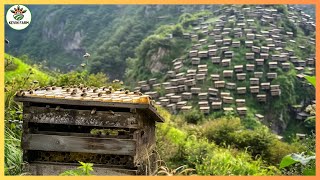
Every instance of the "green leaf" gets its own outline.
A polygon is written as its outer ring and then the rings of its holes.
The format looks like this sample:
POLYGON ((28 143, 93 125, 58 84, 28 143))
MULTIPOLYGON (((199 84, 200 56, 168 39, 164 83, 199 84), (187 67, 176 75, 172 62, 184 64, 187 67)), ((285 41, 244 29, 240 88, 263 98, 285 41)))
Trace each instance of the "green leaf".
POLYGON ((305 79, 309 82, 315 87, 316 87, 316 77, 314 76, 307 76, 306 74, 305 79))
POLYGON ((302 173, 304 174, 302 175, 311 176, 316 175, 315 171, 315 167, 310 168, 312 169, 304 169, 302 173))
POLYGON ((299 161, 297 161, 290 156, 292 155, 288 155, 286 156, 281 160, 280 165, 280 169, 287 167, 298 162, 299 161))
POLYGON ((303 165, 305 165, 309 163, 309 161, 314 160, 315 158, 315 156, 305 156, 302 154, 298 154, 294 153, 289 155, 288 155, 284 157, 280 163, 280 169, 283 168, 287 167, 298 162, 302 164, 303 165))

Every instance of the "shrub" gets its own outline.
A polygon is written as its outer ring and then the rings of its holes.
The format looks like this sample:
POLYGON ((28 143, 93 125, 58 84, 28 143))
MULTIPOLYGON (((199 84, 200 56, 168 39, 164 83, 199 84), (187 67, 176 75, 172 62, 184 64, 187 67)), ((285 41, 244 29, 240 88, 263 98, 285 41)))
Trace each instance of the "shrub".
POLYGON ((239 118, 232 118, 222 117, 222 118, 215 120, 210 121, 204 124, 203 127, 204 131, 204 135, 208 140, 213 141, 218 144, 222 144, 224 143, 231 144, 229 143, 233 142, 233 137, 230 136, 230 133, 238 131, 242 129, 243 129, 241 122, 239 118))
POLYGON ((183 27, 179 24, 177 25, 173 28, 172 33, 174 37, 182 37, 183 33, 183 27))
POLYGON ((198 175, 269 175, 280 174, 276 167, 266 167, 261 159, 256 160, 252 160, 250 155, 245 152, 240 152, 230 148, 221 148, 209 142, 205 139, 198 139, 194 136, 190 136, 186 141, 183 149, 184 149, 186 156, 186 161, 190 167, 195 169, 198 175))
POLYGON ((179 23, 181 23, 181 25, 185 28, 189 27, 190 24, 191 26, 192 22, 196 21, 196 17, 194 15, 187 13, 182 14, 179 18, 179 23))
POLYGON ((181 159, 182 155, 181 156, 182 149, 181 149, 187 135, 186 133, 174 127, 173 127, 172 123, 168 122, 166 122, 162 124, 158 124, 157 127, 156 136, 157 150, 161 158, 166 162, 167 162, 167 166, 171 168, 175 167, 181 163, 181 159))
POLYGON ((5 71, 12 71, 16 70, 18 66, 17 65, 17 64, 12 61, 12 60, 8 58, 9 59, 5 58, 5 71))
POLYGON ((226 148, 222 148, 209 141, 205 138, 198 138, 194 135, 189 135, 184 132, 172 127, 169 123, 166 123, 158 129, 161 133, 157 134, 157 144, 159 153, 168 166, 172 168, 184 165, 187 167, 194 169, 197 175, 271 175, 280 174, 279 170, 275 167, 266 165, 259 157, 255 160, 251 158, 250 154, 246 153, 246 152, 233 149, 229 146, 226 148), (159 149, 159 144, 161 145, 159 149))
POLYGON ((57 86, 67 86, 78 85, 82 84, 85 86, 90 86, 99 87, 112 85, 115 88, 119 88, 120 86, 120 84, 116 83, 112 84, 108 82, 109 79, 104 73, 90 74, 86 71, 78 72, 79 71, 75 71, 65 74, 57 75, 56 79, 51 82, 53 84, 57 86))
POLYGON ((264 159, 269 162, 275 164, 276 164, 280 163, 281 159, 287 155, 287 154, 296 153, 300 152, 303 148, 301 144, 297 144, 297 143, 291 145, 291 144, 286 143, 274 138, 275 139, 272 139, 269 145, 265 151, 265 154, 264 159))
POLYGON ((239 118, 228 118, 224 117, 217 120, 211 121, 204 124, 204 131, 203 135, 211 141, 212 141, 219 145, 232 146, 239 149, 247 150, 252 156, 257 158, 260 157, 264 160, 270 163, 275 164, 279 163, 282 157, 290 153, 299 152, 301 147, 296 145, 294 146, 289 144, 278 140, 276 136, 271 133, 266 127, 261 127, 251 130, 246 129, 242 126, 239 118))
POLYGON ((184 112, 184 117, 185 121, 189 123, 196 124, 203 121, 204 117, 204 114, 199 111, 200 110, 193 109, 192 110, 185 113, 184 112))
POLYGON ((270 145, 272 138, 272 134, 268 132, 264 129, 260 128, 261 129, 253 130, 244 130, 236 132, 231 132, 230 135, 234 141, 235 147, 243 149, 248 148, 248 151, 252 153, 253 156, 259 155, 264 156, 265 152, 270 145))

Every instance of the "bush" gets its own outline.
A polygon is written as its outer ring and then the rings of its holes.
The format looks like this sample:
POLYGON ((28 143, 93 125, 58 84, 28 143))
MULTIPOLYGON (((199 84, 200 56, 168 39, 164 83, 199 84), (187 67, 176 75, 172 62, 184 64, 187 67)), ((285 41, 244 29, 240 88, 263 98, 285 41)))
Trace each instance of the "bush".
POLYGON ((166 163, 168 167, 173 168, 182 164, 183 164, 182 160, 182 145, 185 141, 187 134, 184 132, 174 127, 173 128, 173 124, 169 122, 164 122, 166 123, 158 124, 157 127, 156 136, 157 150, 160 156, 166 163))
POLYGON ((182 37, 183 33, 183 27, 179 24, 175 26, 172 32, 173 36, 176 37, 182 37))
POLYGON ((263 163, 261 159, 256 160, 252 160, 250 155, 245 152, 240 152, 230 148, 220 148, 204 139, 198 139, 194 136, 192 136, 187 139, 183 148, 185 152, 187 162, 190 167, 195 169, 198 175, 269 175, 280 174, 276 167, 266 167, 263 163))
POLYGON ((219 144, 223 144, 225 143, 229 144, 235 140, 232 139, 234 138, 230 136, 230 133, 238 131, 242 129, 243 129, 241 122, 239 118, 232 118, 222 117, 222 118, 215 120, 210 121, 204 124, 203 127, 204 131, 204 135, 208 140, 213 141, 219 145, 219 144))
POLYGON ((302 151, 303 148, 301 144, 296 144, 298 143, 293 144, 289 144, 281 141, 277 139, 272 139, 269 145, 265 151, 265 154, 264 159, 269 162, 275 164, 276 164, 280 163, 281 159, 287 155, 287 154, 296 153, 302 151))
POLYGON ((16 70, 18 66, 17 65, 16 63, 15 63, 10 59, 5 58, 5 71, 12 71, 16 70))
POLYGON ((214 142, 219 145, 232 146, 238 149, 242 149, 248 151, 252 156, 257 158, 260 157, 268 162, 272 164, 276 164, 280 162, 281 158, 288 154, 300 151, 300 146, 295 145, 295 146, 289 144, 278 140, 276 136, 271 133, 266 127, 260 127, 253 130, 249 130, 242 126, 239 118, 228 118, 224 117, 217 120, 211 121, 203 125, 204 127, 204 131, 203 135, 210 141, 214 142))
POLYGON ((248 152, 249 150, 254 156, 259 155, 264 155, 264 153, 270 145, 271 141, 273 138, 271 133, 267 132, 267 130, 262 128, 260 128, 256 130, 243 130, 236 132, 229 133, 235 141, 236 147, 241 148, 241 149, 248 148, 248 152))
POLYGON ((179 23, 181 23, 181 25, 185 28, 189 27, 192 23, 192 22, 196 21, 196 17, 194 15, 187 13, 182 14, 179 18, 179 23))
POLYGON ((200 110, 193 109, 192 110, 185 113, 184 112, 184 117, 185 121, 189 123, 196 124, 203 121, 204 117, 204 114, 199 111, 200 110))
POLYGON ((51 83, 57 86, 70 86, 83 84, 85 86, 89 86, 100 87, 104 86, 115 85, 115 88, 119 88, 121 86, 114 84, 112 84, 107 81, 109 80, 108 78, 105 74, 101 73, 94 74, 90 74, 86 71, 78 72, 79 71, 74 71, 66 74, 58 75, 55 80, 54 79, 51 83))

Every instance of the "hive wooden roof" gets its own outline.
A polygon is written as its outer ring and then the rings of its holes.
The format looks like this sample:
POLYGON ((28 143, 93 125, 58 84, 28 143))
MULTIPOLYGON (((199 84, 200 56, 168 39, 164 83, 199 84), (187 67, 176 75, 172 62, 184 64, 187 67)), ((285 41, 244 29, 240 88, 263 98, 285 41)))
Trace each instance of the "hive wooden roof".
POLYGON ((152 119, 158 122, 164 122, 164 119, 158 114, 150 97, 139 92, 131 92, 123 90, 116 91, 108 88, 74 88, 52 87, 47 87, 47 88, 27 90, 21 90, 17 92, 15 97, 15 101, 48 104, 58 104, 76 106, 106 107, 117 108, 124 108, 145 110, 150 116, 151 114, 152 119))

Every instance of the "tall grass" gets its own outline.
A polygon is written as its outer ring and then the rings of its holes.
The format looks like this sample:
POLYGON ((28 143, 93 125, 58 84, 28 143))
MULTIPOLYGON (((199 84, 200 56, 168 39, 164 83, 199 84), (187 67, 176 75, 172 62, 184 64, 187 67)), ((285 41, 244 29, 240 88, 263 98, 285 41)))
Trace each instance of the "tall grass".
POLYGON ((4 150, 5 174, 6 175, 18 175, 22 174, 22 166, 23 162, 22 155, 22 151, 20 145, 20 133, 16 133, 7 126, 5 126, 5 135, 4 150))

